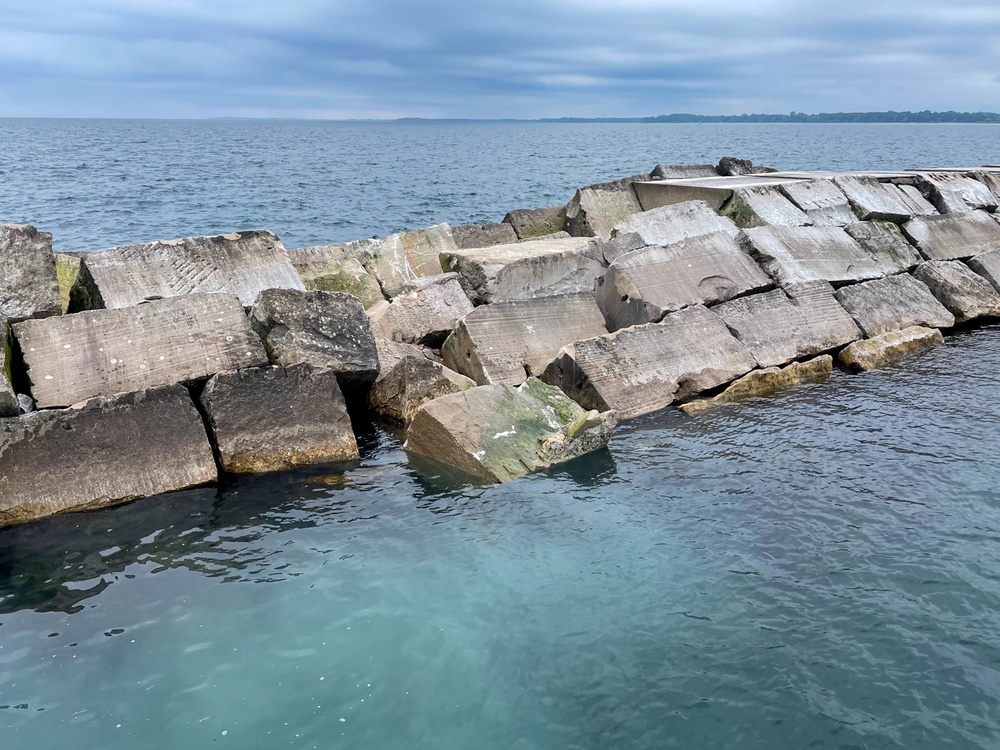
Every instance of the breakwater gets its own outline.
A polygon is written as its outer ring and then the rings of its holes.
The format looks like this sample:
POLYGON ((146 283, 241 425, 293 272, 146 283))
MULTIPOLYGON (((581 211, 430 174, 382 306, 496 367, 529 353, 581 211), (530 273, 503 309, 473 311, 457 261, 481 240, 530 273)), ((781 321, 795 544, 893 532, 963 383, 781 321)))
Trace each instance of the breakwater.
POLYGON ((1000 250, 998 171, 993 168, 874 173, 773 172, 726 158, 717 166, 659 166, 649 173, 581 188, 565 206, 511 211, 499 224, 451 228, 444 224, 380 239, 285 251, 277 237, 264 231, 152 243, 72 256, 52 256, 50 238, 32 228, 5 226, 6 301, 0 312, 10 321, 5 418, 0 435, 0 518, 9 523, 63 510, 92 507, 209 482, 221 472, 262 471, 358 456, 349 411, 363 409, 407 426, 407 449, 485 481, 501 481, 604 446, 617 422, 679 403, 688 411, 722 400, 825 377, 837 361, 855 370, 879 366, 940 342, 941 331, 1000 315, 996 265, 1000 250), (14 417, 32 401, 38 411, 14 417), (61 277, 67 315, 57 296, 61 277))

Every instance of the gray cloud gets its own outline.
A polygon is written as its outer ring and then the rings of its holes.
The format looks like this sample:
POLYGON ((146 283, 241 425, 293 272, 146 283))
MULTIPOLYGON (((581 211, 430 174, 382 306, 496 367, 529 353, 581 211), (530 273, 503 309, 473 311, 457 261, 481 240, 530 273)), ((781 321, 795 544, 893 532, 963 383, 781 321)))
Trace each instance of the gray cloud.
POLYGON ((0 29, 0 115, 194 117, 228 115, 319 117, 503 117, 645 115, 679 111, 716 113, 906 109, 1000 109, 1000 7, 985 2, 924 0, 821 3, 786 0, 616 0, 517 0, 478 4, 454 0, 344 2, 340 0, 143 0, 38 0, 29 4, 0 0, 5 22, 0 29))

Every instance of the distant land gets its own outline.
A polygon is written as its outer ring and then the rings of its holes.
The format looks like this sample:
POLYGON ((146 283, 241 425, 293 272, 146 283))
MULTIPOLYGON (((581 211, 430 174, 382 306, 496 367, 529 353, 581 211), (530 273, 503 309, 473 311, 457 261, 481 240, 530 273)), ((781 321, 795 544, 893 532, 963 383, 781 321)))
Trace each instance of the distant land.
MULTIPOLYGON (((510 122, 515 121, 567 123, 770 123, 1000 123, 1000 114, 993 112, 958 112, 954 111, 938 112, 925 110, 919 112, 903 111, 853 112, 808 114, 794 111, 787 114, 702 115, 682 113, 644 117, 603 117, 593 118, 577 117, 543 118, 532 120, 488 120, 510 122)), ((475 122, 484 120, 450 118, 446 119, 414 118, 398 118, 397 122, 475 122)))

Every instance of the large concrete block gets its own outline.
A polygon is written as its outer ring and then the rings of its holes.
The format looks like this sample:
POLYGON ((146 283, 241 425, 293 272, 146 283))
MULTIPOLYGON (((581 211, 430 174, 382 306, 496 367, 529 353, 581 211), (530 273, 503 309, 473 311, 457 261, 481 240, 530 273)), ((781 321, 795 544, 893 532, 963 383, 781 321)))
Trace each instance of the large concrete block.
POLYGON ((879 221, 863 221, 844 226, 844 231, 858 243, 862 248, 876 263, 885 276, 907 271, 917 266, 924 260, 918 251, 906 239, 897 225, 891 222, 879 221))
POLYGON ((442 273, 440 255, 454 252, 458 250, 450 227, 446 222, 430 227, 391 235, 368 245, 361 253, 361 260, 366 270, 377 278, 385 295, 391 298, 405 291, 407 283, 421 277, 442 273))
POLYGON ((490 385, 477 387, 430 401, 417 412, 408 429, 404 449, 414 455, 425 457, 449 466, 484 482, 501 482, 543 469, 604 447, 619 419, 614 412, 587 412, 565 397, 561 392, 533 378, 519 386, 490 385))
POLYGON ((882 220, 901 223, 915 216, 932 215, 938 213, 931 204, 921 197, 918 191, 909 192, 896 185, 881 182, 877 177, 865 175, 840 175, 833 178, 834 182, 846 195, 856 215, 863 220, 882 220))
POLYGON ((714 308, 739 340, 747 347, 762 367, 780 366, 794 360, 814 356, 845 345, 861 337, 861 332, 851 317, 836 300, 829 285, 812 283, 788 290, 776 290, 729 301, 714 308))
POLYGON ((613 227, 629 216, 643 210, 632 187, 633 183, 650 179, 649 174, 637 174, 630 177, 610 182, 592 185, 578 189, 573 199, 566 206, 566 231, 576 237, 595 236, 605 239, 609 238, 613 227))
POLYGON ((207 383, 200 397, 223 470, 232 473, 268 472, 287 469, 302 465, 357 459, 359 454, 349 415, 334 371, 316 370, 305 363, 288 368, 270 366, 216 374, 207 383))
POLYGON ((778 185, 761 185, 750 187, 743 187, 734 189, 731 197, 721 209, 723 215, 729 216, 738 226, 743 228, 767 226, 790 227, 812 225, 812 219, 785 197, 778 185))
POLYGON ((684 179, 668 179, 634 183, 633 188, 643 210, 647 211, 656 208, 694 200, 702 200, 715 210, 720 210, 732 196, 734 190, 744 188, 763 186, 780 186, 789 182, 798 181, 802 178, 781 178, 768 175, 749 175, 747 176, 712 177, 684 179))
POLYGON ((127 394, 95 398, 73 408, 33 412, 20 417, 0 420, 0 526, 66 511, 91 509, 217 481, 216 465, 201 417, 184 386, 172 385, 127 394))
POLYGON ((377 340, 379 348, 380 372, 369 394, 368 403, 371 410, 384 419, 396 424, 408 425, 423 404, 440 397, 470 389, 477 385, 475 381, 450 369, 438 361, 429 357, 426 351, 417 346, 377 340), (387 348, 398 349, 390 354, 386 353, 387 348))
POLYGON ((980 211, 915 218, 903 225, 903 232, 927 260, 951 260, 968 258, 1000 248, 1000 223, 988 214, 980 211))
POLYGON ((939 329, 915 326, 900 330, 890 331, 869 339, 860 340, 849 345, 838 353, 838 361, 847 368, 858 371, 865 371, 883 367, 903 359, 923 352, 943 343, 944 339, 939 329))
POLYGON ((888 332, 916 326, 936 328, 951 328, 955 323, 955 318, 934 296, 924 283, 907 274, 900 274, 838 289, 835 293, 837 300, 852 316, 866 337, 871 338, 888 332))
POLYGON ((452 232, 456 245, 460 249, 481 248, 501 244, 508 244, 516 242, 519 238, 513 227, 510 223, 491 223, 482 225, 465 225, 452 227, 452 232))
POLYGON ((220 371, 267 364, 267 356, 260 340, 251 329, 238 297, 224 294, 197 294, 158 300, 130 308, 91 311, 15 324, 13 328, 31 383, 31 393, 40 408, 65 407, 95 396, 137 391, 162 385, 200 380, 220 371))
MULTIPOLYGON (((727 217, 721 216, 704 201, 689 201, 644 211, 634 215, 615 226, 613 232, 614 238, 636 235, 640 246, 657 245, 670 245, 691 237, 721 232, 736 238, 740 229, 727 217)), ((609 255, 606 249, 605 256, 609 255)))
POLYGON ((675 401, 727 383, 756 367, 757 363, 746 347, 734 338, 723 321, 706 307, 696 306, 668 315, 662 322, 624 329, 607 335, 579 341, 564 348, 543 375, 543 381, 556 385, 584 408, 617 410, 624 420, 662 409, 675 401))
POLYGON ((818 179, 804 182, 791 182, 781 185, 780 189, 788 199, 806 214, 814 226, 844 226, 857 220, 845 194, 830 179, 818 179))
POLYGON ((738 242, 727 232, 692 237, 667 246, 654 245, 619 256, 598 280, 594 295, 611 332, 629 326, 660 321, 665 314, 694 305, 711 305, 744 294, 769 288, 772 281, 740 247, 738 242))
POLYGON ((913 272, 914 277, 926 284, 935 297, 954 315, 957 323, 965 323, 979 318, 1000 316, 1000 293, 984 278, 960 261, 927 261, 913 272))
POLYGON ((340 386, 350 396, 359 391, 366 391, 378 374, 379 366, 377 351, 369 320, 359 300, 351 295, 333 292, 303 292, 273 289, 262 292, 251 310, 250 319, 254 329, 264 342, 272 364, 288 367, 300 363, 307 363, 319 369, 330 369, 336 372, 340 386))
POLYGON ((715 177, 719 175, 715 166, 710 164, 692 165, 669 165, 659 164, 651 171, 650 175, 652 179, 689 179, 694 178, 715 177))
POLYGON ((208 237, 187 238, 111 248, 86 254, 83 259, 79 275, 71 292, 69 309, 73 312, 92 309, 114 309, 134 306, 149 300, 201 293, 222 293, 236 295, 245 307, 249 307, 261 291, 268 288, 305 289, 278 237, 265 229, 208 237))
POLYGON ((378 281, 364 269, 360 261, 346 250, 343 244, 299 248, 288 251, 289 258, 308 291, 323 291, 348 293, 358 298, 367 309, 384 299, 378 281))
POLYGON ((471 378, 481 385, 490 384, 518 385, 532 375, 539 376, 564 346, 577 340, 605 334, 604 319, 590 292, 499 303, 479 307, 464 317, 441 351, 446 366, 471 378))
POLYGON ((59 314, 61 310, 55 260, 52 250, 52 237, 50 233, 41 232, 29 225, 0 224, 0 317, 13 321, 59 314))
POLYGON ((566 205, 559 205, 550 207, 531 209, 517 209, 507 213, 502 221, 512 226, 518 238, 523 240, 537 238, 565 230, 566 216, 566 205))
POLYGON ((410 291, 398 295, 390 302, 383 301, 368 310, 372 331, 375 337, 407 343, 423 344, 435 348, 439 347, 455 327, 461 317, 473 310, 473 305, 463 290, 458 274, 451 273, 425 277, 416 282, 411 282, 410 291))
POLYGON ((763 269, 782 285, 816 281, 827 281, 834 284, 855 282, 881 277, 884 273, 883 268, 851 237, 841 227, 763 227, 747 229, 744 236, 743 246, 763 269))
POLYGON ((921 192, 942 214, 961 213, 979 209, 992 212, 997 210, 998 198, 984 183, 964 174, 949 172, 921 172, 916 179, 916 186, 921 192))
POLYGON ((20 412, 20 408, 17 396, 11 384, 12 375, 11 370, 11 355, 9 341, 10 333, 8 320, 0 317, 0 418, 5 417, 17 416, 20 412))
POLYGON ((975 256, 967 261, 967 265, 974 271, 985 278, 996 290, 1000 291, 1000 249, 991 251, 975 256))
POLYGON ((587 238, 570 237, 561 239, 528 241, 482 249, 465 250, 442 254, 441 263, 445 271, 453 271, 462 275, 467 293, 474 303, 489 303, 574 293, 593 290, 594 280, 604 272, 603 254, 599 246, 587 238))

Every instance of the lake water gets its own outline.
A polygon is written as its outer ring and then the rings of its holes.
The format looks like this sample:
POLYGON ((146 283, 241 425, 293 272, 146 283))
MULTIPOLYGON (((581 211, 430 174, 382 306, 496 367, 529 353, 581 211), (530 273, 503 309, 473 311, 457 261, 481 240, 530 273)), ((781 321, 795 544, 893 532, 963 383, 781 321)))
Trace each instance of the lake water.
MULTIPOLYGON (((411 470, 396 438, 375 428, 361 430, 361 462, 236 481, 98 512, 61 516, 0 532, 0 747, 7 748, 581 748, 995 748, 1000 746, 1000 420, 1000 327, 951 336, 943 347, 896 367, 859 376, 837 373, 827 382, 689 418, 671 410, 623 425, 606 451, 495 488, 462 487, 411 470)), ((63 250, 265 225, 291 246, 363 236, 434 223, 498 220, 508 208, 560 203, 580 184, 648 169, 658 162, 705 162, 730 153, 786 168, 882 168, 1000 161, 998 126, 643 126, 0 121, 0 216, 52 231, 63 250)))

